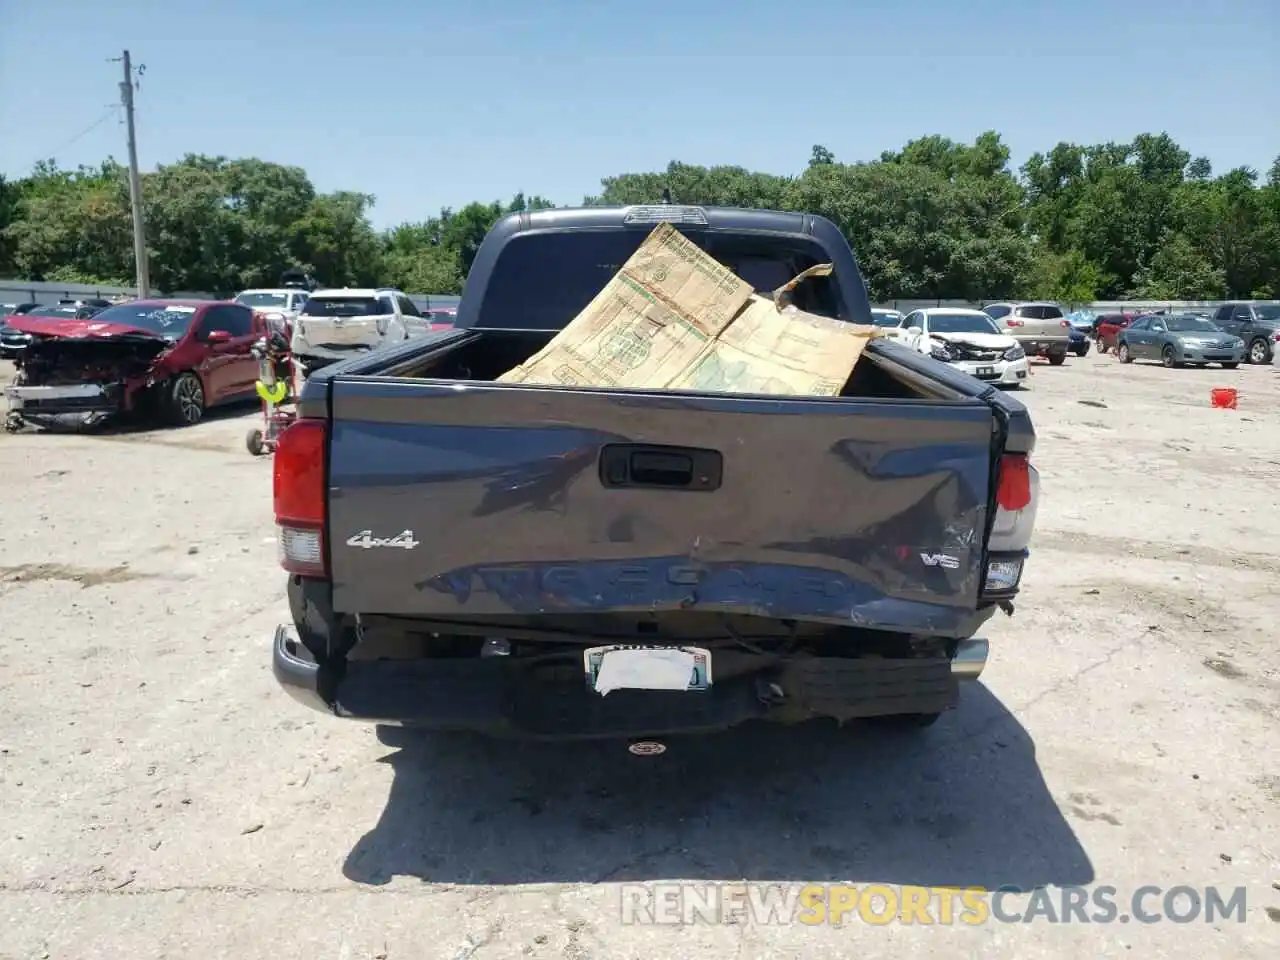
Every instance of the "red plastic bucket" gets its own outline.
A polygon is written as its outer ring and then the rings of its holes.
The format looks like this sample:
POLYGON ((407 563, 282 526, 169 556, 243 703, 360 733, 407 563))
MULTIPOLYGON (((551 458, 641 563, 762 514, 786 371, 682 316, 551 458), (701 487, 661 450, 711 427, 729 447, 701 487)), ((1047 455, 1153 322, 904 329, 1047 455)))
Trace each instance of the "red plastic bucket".
POLYGON ((1214 408, 1226 409, 1237 410, 1238 396, 1238 391, 1234 388, 1213 388, 1211 391, 1211 403, 1214 408))

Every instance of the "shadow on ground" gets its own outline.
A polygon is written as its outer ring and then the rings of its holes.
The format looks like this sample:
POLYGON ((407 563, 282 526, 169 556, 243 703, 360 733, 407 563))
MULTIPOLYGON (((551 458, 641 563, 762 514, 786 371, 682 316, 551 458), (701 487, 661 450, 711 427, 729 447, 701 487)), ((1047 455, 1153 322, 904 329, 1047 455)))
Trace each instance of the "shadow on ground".
POLYGON ((1093 865, 1050 796, 1037 767, 1034 746, 1026 731, 984 686, 967 684, 961 706, 926 731, 888 733, 869 726, 814 724, 790 728, 758 724, 715 736, 673 741, 665 756, 634 758, 618 743, 567 744, 517 743, 382 728, 379 738, 399 748, 383 758, 396 772, 382 818, 349 853, 343 872, 356 883, 384 884, 397 875, 458 884, 581 883, 689 879, 775 882, 869 880, 899 884, 1016 887, 1090 883, 1093 865))
MULTIPOLYGON (((62 414, 55 416, 35 415, 27 418, 24 430, 30 432, 110 438, 185 430, 189 428, 169 423, 158 416, 144 413, 132 413, 102 419, 88 418, 82 414, 62 414)), ((253 398, 228 402, 205 410, 201 422, 205 423, 234 419, 261 408, 261 402, 253 398)))

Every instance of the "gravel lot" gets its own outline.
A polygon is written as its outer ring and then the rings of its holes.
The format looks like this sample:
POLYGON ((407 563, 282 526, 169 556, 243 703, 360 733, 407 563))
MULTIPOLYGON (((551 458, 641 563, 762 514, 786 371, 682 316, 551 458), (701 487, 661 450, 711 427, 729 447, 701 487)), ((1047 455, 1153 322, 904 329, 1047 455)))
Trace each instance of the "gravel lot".
POLYGON ((68 958, 568 958, 1090 956, 1280 957, 1280 591, 1280 378, 1272 367, 1173 371, 1091 355, 1055 369, 1038 363, 1025 399, 1035 415, 1045 488, 1033 558, 1016 616, 992 620, 993 662, 955 712, 923 734, 878 738, 859 728, 748 729, 678 745, 660 759, 636 760, 619 746, 535 746, 386 734, 309 712, 277 690, 267 660, 272 628, 287 615, 270 522, 269 461, 249 458, 241 440, 255 413, 235 410, 189 430, 106 435, 0 434, 0 956, 68 958), (1112 884, 1123 899, 1142 884, 1248 887, 1246 923, 909 926, 622 925, 619 884, 664 879, 977 885, 1112 884), (1211 409, 1209 388, 1238 386, 1239 411, 1211 409))

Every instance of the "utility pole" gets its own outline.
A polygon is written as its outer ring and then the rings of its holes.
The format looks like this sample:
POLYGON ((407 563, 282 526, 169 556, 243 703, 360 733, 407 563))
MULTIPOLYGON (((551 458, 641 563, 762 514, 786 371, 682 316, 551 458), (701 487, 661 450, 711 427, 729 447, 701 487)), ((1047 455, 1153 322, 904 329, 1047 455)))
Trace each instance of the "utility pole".
POLYGON ((120 86, 122 103, 125 108, 128 140, 129 179, 136 272, 137 295, 140 300, 149 296, 149 276, 140 177, 138 166, 134 110, 134 87, 133 70, 129 50, 123 50, 123 80, 120 86))

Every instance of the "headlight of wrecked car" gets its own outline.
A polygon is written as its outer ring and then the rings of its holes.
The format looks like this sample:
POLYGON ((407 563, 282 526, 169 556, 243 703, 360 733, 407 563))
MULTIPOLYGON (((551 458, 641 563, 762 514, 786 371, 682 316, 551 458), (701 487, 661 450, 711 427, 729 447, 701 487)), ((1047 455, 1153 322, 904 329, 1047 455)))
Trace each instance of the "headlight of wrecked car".
POLYGON ((1024 348, 1020 345, 1014 345, 1005 351, 1003 355, 1004 359, 1008 361, 1014 361, 1025 357, 1025 353, 1024 348))
POLYGON ((950 362, 953 358, 946 346, 938 343, 930 343, 930 353, 933 358, 945 362, 950 362))

